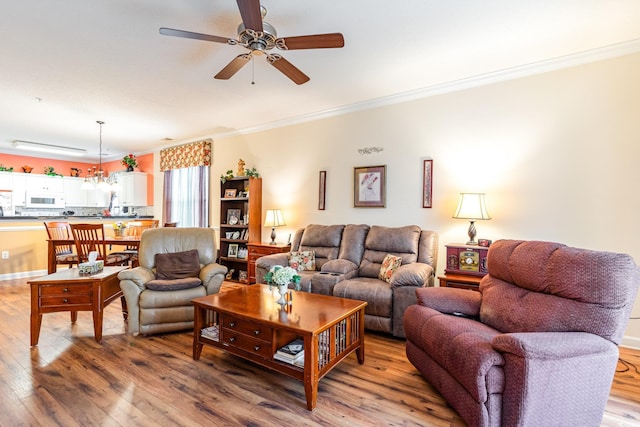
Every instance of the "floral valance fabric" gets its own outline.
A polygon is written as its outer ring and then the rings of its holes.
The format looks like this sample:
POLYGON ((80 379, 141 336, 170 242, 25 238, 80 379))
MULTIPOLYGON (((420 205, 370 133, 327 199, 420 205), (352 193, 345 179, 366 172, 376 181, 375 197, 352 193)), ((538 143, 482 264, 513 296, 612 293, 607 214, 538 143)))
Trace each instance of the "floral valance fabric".
POLYGON ((211 151, 212 141, 209 139, 181 145, 160 150, 160 170, 164 172, 168 170, 200 166, 211 166, 211 151))

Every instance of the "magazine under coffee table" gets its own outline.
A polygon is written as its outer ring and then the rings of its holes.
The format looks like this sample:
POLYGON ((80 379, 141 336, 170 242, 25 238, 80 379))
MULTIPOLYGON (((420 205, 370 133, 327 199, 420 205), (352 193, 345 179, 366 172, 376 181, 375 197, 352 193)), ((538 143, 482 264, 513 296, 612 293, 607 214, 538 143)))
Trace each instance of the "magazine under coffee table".
POLYGON ((204 344, 216 347, 303 382, 307 403, 307 409, 312 410, 316 407, 318 381, 343 359, 355 350, 359 364, 364 364, 364 310, 367 302, 329 296, 293 291, 292 303, 283 307, 276 303, 273 292, 265 285, 251 285, 221 294, 210 295, 194 299, 194 325, 193 360, 199 360, 204 344), (302 339, 304 343, 304 367, 274 359, 276 350, 296 339, 302 339))

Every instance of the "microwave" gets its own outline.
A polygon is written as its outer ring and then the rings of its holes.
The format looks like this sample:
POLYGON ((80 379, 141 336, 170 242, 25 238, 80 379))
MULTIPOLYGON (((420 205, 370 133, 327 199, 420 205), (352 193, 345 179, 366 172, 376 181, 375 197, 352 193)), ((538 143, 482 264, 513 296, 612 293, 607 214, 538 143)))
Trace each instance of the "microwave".
POLYGON ((33 193, 31 194, 27 194, 26 201, 26 208, 65 208, 65 199, 64 194, 52 193, 33 193))

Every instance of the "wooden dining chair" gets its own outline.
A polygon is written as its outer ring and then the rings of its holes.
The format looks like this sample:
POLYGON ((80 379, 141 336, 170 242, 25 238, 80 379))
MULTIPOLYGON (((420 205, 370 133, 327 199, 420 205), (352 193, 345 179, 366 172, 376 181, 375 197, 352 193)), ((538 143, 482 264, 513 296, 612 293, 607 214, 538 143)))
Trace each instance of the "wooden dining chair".
MULTIPOLYGON (((73 240, 72 233, 68 222, 58 221, 45 221, 44 223, 48 236, 49 240, 73 240)), ((70 268, 79 263, 78 257, 76 253, 74 253, 74 246, 72 243, 67 245, 56 245, 55 249, 56 265, 68 265, 70 268)))
POLYGON ((165 222, 163 226, 166 227, 177 227, 178 222, 165 222))
POLYGON ((130 255, 123 253, 107 253, 106 243, 104 237, 104 228, 103 224, 69 224, 75 241, 76 248, 80 262, 87 262, 89 253, 93 251, 98 251, 98 260, 103 260, 105 265, 109 266, 118 265, 127 265, 131 257, 130 255))

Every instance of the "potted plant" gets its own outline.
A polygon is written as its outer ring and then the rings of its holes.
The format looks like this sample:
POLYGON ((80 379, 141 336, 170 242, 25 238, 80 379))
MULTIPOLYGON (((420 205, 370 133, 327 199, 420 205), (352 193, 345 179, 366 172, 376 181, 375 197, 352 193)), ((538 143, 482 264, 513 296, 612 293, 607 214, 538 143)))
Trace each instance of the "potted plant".
POLYGON ((138 163, 136 158, 133 154, 129 154, 124 156, 121 162, 123 166, 126 166, 128 172, 133 172, 134 168, 138 167, 138 163))

